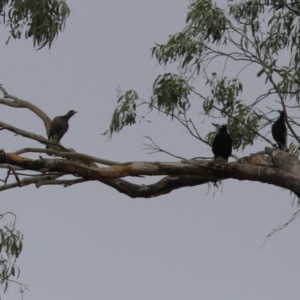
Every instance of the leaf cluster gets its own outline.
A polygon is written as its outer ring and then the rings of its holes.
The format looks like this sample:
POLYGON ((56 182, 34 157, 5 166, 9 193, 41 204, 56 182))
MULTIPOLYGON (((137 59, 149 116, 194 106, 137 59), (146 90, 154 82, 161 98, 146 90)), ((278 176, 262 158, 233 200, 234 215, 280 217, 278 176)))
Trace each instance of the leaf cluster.
MULTIPOLYGON (((269 118, 269 114, 279 109, 287 112, 289 122, 293 125, 300 126, 292 117, 292 111, 288 107, 298 107, 300 102, 300 74, 299 70, 300 54, 300 2, 293 0, 288 1, 274 0, 241 0, 230 3, 225 7, 221 7, 211 0, 193 0, 190 5, 186 20, 186 25, 181 32, 170 35, 165 44, 157 44, 151 49, 152 55, 164 67, 175 64, 179 70, 178 74, 168 72, 158 75, 153 85, 152 94, 149 101, 135 99, 136 103, 147 105, 148 112, 154 109, 165 115, 177 120, 187 128, 190 120, 186 113, 197 110, 201 115, 216 119, 227 124, 234 141, 233 147, 238 150, 253 144, 258 137, 263 139, 270 144, 275 144, 266 137, 274 120, 269 118), (259 94, 254 83, 250 93, 244 93, 244 84, 249 85, 239 74, 248 70, 247 81, 251 78, 265 85, 265 91, 259 94), (274 107, 276 99, 281 107, 274 107), (223 73, 219 72, 223 66, 223 73)), ((300 139, 290 126, 292 133, 291 151, 296 151, 300 139)), ((214 129, 206 134, 206 141, 196 134, 191 134, 203 142, 210 144, 216 132, 214 129)), ((112 123, 118 121, 122 126, 126 125, 120 113, 116 119, 114 113, 112 123)), ((110 126, 111 130, 119 131, 119 126, 110 126)))
POLYGON ((0 0, 0 14, 2 17, 3 23, 7 25, 10 29, 10 35, 7 41, 7 44, 12 36, 13 39, 20 39, 24 31, 25 39, 32 38, 34 47, 38 47, 39 50, 47 45, 51 47, 53 40, 57 37, 58 33, 64 30, 66 20, 70 14, 70 10, 64 0, 0 0))
POLYGON ((153 95, 150 100, 149 109, 157 108, 160 112, 161 111, 168 116, 170 115, 173 119, 174 114, 179 114, 188 110, 190 106, 189 100, 189 96, 193 88, 189 86, 183 78, 176 74, 167 73, 163 75, 159 75, 155 81, 153 87, 153 95))
POLYGON ((119 89, 118 94, 118 105, 116 109, 114 110, 109 130, 105 131, 102 135, 112 137, 112 136, 114 132, 118 132, 125 126, 132 125, 136 123, 136 116, 137 118, 136 110, 137 106, 136 102, 139 98, 135 90, 129 90, 124 93, 123 95, 119 89))
POLYGON ((4 288, 4 292, 7 290, 10 278, 13 277, 19 277, 20 271, 18 267, 15 263, 20 254, 22 250, 23 244, 22 242, 23 238, 22 234, 17 230, 16 230, 14 226, 5 226, 2 228, 0 228, 0 283, 4 288))

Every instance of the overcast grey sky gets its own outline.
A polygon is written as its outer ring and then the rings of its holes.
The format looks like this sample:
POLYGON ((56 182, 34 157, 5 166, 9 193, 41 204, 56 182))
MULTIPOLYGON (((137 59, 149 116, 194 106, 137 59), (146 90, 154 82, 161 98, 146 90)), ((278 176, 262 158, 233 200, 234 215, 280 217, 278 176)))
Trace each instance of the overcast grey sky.
MULTIPOLYGON (((222 183, 222 190, 214 192, 205 186, 177 190, 168 195, 152 199, 132 199, 108 187, 96 182, 65 188, 58 186, 36 188, 32 186, 1 192, 1 212, 12 211, 17 214, 17 225, 24 233, 24 249, 18 262, 21 272, 20 281, 29 285, 30 292, 25 292, 24 300, 51 300, 56 299, 155 300, 207 299, 211 300, 298 299, 300 290, 298 280, 300 272, 298 259, 300 248, 298 219, 280 234, 276 234, 258 251, 270 229, 287 221, 295 211, 289 192, 269 185, 229 180, 222 183)), ((101 135, 109 126, 111 115, 116 105, 116 89, 119 85, 124 90, 134 87, 144 99, 149 97, 153 81, 163 70, 151 56, 150 49, 155 43, 165 43, 168 35, 179 31, 184 27, 187 11, 188 0, 117 1, 68 1, 72 12, 64 32, 53 45, 52 49, 34 50, 30 41, 12 41, 6 46, 7 31, 2 28, 0 33, 1 61, 1 82, 9 93, 33 102, 52 117, 64 114, 71 109, 79 111, 70 121, 70 128, 62 141, 63 145, 94 156, 121 162, 139 160, 175 160, 165 155, 148 155, 144 145, 146 141, 143 136, 150 136, 162 147, 184 157, 211 156, 211 149, 192 138, 177 124, 154 114, 151 123, 138 124, 127 128, 108 142, 101 135)), ((41 121, 26 110, 1 107, 0 120, 36 133, 46 135, 41 121)), ((1 131, 1 147, 8 151, 14 151, 29 145, 40 146, 10 132, 1 131)), ((18 287, 12 285, 3 299, 21 299, 18 287)), ((204 124, 198 123, 199 129, 203 134, 211 128, 211 120, 204 124)), ((262 149, 257 145, 238 155, 246 155, 262 149)))

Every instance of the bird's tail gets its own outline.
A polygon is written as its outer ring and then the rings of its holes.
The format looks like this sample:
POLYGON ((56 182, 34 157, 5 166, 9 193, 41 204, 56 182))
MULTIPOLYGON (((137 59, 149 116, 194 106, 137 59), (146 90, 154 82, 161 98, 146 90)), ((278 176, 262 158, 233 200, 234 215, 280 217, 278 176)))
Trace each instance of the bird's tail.
POLYGON ((287 144, 286 143, 282 144, 283 143, 278 143, 278 148, 282 150, 282 151, 289 152, 288 149, 287 144))

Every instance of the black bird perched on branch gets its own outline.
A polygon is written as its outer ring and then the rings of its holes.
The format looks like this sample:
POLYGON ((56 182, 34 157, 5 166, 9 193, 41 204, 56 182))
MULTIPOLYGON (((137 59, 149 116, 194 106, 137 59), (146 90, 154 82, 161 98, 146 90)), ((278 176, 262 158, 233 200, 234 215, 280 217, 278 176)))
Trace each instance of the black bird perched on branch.
POLYGON ((286 151, 287 151, 287 147, 286 143, 287 139, 287 130, 284 119, 285 119, 285 115, 284 111, 279 111, 280 113, 280 115, 278 119, 273 123, 272 128, 272 135, 274 139, 278 145, 279 149, 286 151))
POLYGON ((66 115, 60 116, 55 117, 52 121, 50 125, 49 135, 48 136, 48 140, 54 143, 59 143, 61 139, 67 131, 69 126, 68 122, 71 117, 78 112, 74 111, 75 110, 70 110, 66 115))
POLYGON ((219 131, 216 135, 214 140, 212 144, 212 151, 214 155, 215 160, 217 160, 221 158, 227 162, 228 162, 228 159, 232 152, 232 143, 233 143, 232 139, 230 135, 227 131, 227 127, 226 125, 222 125, 219 130, 219 131))

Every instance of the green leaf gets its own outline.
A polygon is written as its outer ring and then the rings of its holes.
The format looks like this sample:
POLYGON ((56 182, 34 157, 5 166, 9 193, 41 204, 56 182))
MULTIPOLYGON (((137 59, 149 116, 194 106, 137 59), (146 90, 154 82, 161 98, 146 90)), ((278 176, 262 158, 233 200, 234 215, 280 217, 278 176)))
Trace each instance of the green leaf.
POLYGON ((264 69, 262 69, 257 73, 257 77, 259 77, 265 72, 264 69))

